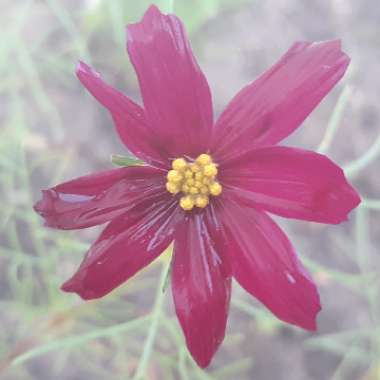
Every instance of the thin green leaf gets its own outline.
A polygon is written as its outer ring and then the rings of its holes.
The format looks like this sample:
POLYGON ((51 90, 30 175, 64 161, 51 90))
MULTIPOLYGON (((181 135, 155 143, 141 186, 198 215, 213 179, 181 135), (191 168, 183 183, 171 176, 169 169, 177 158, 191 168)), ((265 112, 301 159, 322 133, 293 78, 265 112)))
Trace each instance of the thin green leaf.
POLYGON ((120 334, 133 329, 143 324, 148 321, 151 317, 142 317, 133 320, 106 328, 100 328, 86 334, 72 336, 62 339, 57 340, 38 346, 15 358, 12 363, 12 366, 17 366, 28 360, 56 350, 69 349, 85 344, 87 342, 98 338, 111 336, 120 334))

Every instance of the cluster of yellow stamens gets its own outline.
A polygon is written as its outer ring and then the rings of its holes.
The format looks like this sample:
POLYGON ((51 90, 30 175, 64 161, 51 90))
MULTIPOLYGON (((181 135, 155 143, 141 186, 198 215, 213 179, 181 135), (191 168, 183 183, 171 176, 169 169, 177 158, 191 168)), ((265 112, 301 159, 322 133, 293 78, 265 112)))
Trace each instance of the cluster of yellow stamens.
POLYGON ((172 170, 168 171, 167 178, 166 189, 174 195, 179 193, 183 194, 179 202, 182 209, 189 211, 195 207, 204 208, 209 204, 209 195, 216 196, 220 195, 222 191, 222 186, 215 180, 218 172, 217 165, 212 160, 211 156, 207 154, 200 154, 194 162, 189 162, 183 158, 177 158, 172 163, 172 170))

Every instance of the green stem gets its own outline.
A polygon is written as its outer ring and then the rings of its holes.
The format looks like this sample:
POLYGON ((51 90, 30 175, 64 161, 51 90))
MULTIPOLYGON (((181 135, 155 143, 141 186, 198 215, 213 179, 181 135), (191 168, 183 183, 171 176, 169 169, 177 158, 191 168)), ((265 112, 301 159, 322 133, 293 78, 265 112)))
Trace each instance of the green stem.
MULTIPOLYGON (((358 262, 359 269, 362 274, 367 273, 371 267, 370 248, 368 244, 370 240, 369 233, 369 210, 362 207, 359 207, 356 211, 355 229, 357 262, 358 262)), ((373 328, 375 329, 378 324, 378 313, 377 315, 378 306, 377 295, 372 286, 366 286, 364 290, 369 307, 369 316, 370 316, 373 328)), ((371 351, 374 361, 380 352, 380 341, 379 343, 376 333, 371 338, 370 342, 371 346, 371 351)))
POLYGON ((347 105, 352 91, 350 87, 346 86, 341 93, 331 116, 328 123, 325 133, 321 142, 317 150, 320 153, 325 153, 330 147, 332 143, 334 137, 338 129, 341 124, 341 120, 345 109, 347 105))
POLYGON ((174 13, 175 0, 168 0, 168 12, 170 13, 174 13))
POLYGON ((89 341, 102 337, 106 337, 119 334, 126 331, 134 329, 147 321, 150 317, 143 317, 123 323, 106 328, 98 329, 86 334, 70 336, 66 338, 46 343, 38 346, 16 357, 12 362, 12 366, 17 366, 28 360, 42 355, 52 351, 72 348, 84 344, 89 341))
POLYGON ((86 60, 90 60, 91 56, 85 42, 79 37, 81 33, 77 30, 76 23, 72 20, 74 19, 71 14, 69 10, 65 9, 61 2, 57 0, 47 0, 46 2, 50 10, 55 16, 72 39, 73 43, 75 44, 76 48, 81 56, 86 60))
POLYGON ((373 144, 367 151, 367 152, 360 157, 358 159, 343 167, 344 171, 347 176, 348 177, 352 178, 355 176, 363 169, 376 159, 377 157, 380 153, 380 133, 379 135, 373 144))
POLYGON ((361 206, 365 208, 376 210, 380 210, 380 200, 376 199, 362 199, 362 201, 361 206))
POLYGON ((153 348, 156 338, 160 320, 163 312, 163 307, 165 293, 162 290, 164 286, 167 276, 167 274, 170 269, 170 261, 168 265, 164 265, 161 273, 160 282, 159 286, 157 288, 155 302, 151 315, 151 322, 140 359, 138 366, 132 380, 143 380, 144 378, 148 363, 153 350, 153 348))

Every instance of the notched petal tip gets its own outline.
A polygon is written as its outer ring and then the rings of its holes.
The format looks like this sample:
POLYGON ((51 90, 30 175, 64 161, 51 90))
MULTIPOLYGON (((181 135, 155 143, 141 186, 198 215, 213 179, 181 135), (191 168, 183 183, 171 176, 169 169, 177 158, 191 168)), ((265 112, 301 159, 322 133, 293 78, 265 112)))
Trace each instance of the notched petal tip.
POLYGON ((65 292, 76 292, 75 285, 74 287, 74 282, 71 277, 71 279, 68 280, 61 285, 60 289, 65 292))
POLYGON ((160 9, 154 4, 151 4, 145 12, 141 20, 137 22, 128 24, 126 28, 127 34, 127 42, 133 39, 132 33, 128 32, 131 31, 140 27, 141 26, 148 25, 153 23, 155 19, 166 16, 165 14, 161 13, 160 9))
POLYGON ((182 21, 177 17, 175 15, 162 13, 156 5, 151 4, 144 14, 141 20, 137 22, 128 24, 126 28, 126 34, 127 50, 130 56, 131 56, 130 44, 134 42, 137 39, 146 39, 147 42, 151 41, 152 37, 152 31, 156 29, 156 28, 161 29, 162 26, 168 19, 173 18, 178 22, 182 24, 182 21))
POLYGON ((315 220, 311 219, 311 221, 315 221, 320 223, 337 224, 349 221, 349 214, 360 204, 361 200, 358 194, 352 186, 347 181, 343 175, 340 179, 341 183, 332 184, 333 188, 327 187, 317 192, 314 199, 314 203, 315 213, 319 215, 315 220))
MULTIPOLYGON (((144 14, 142 19, 141 24, 146 23, 152 23, 156 20, 158 20, 163 17, 167 17, 168 15, 162 12, 161 11, 158 6, 154 5, 156 4, 151 4, 148 8, 144 14)), ((140 23, 136 23, 135 25, 138 24, 140 23)))
POLYGON ((328 193, 322 195, 320 203, 325 209, 330 210, 335 210, 335 220, 332 220, 331 224, 338 224, 349 221, 349 214, 361 203, 361 199, 359 195, 355 189, 351 185, 347 180, 342 170, 340 186, 336 184, 336 188, 328 191, 328 193))
POLYGON ((87 290, 82 287, 80 281, 76 278, 75 274, 74 276, 61 285, 60 289, 65 292, 68 293, 74 293, 78 295, 82 300, 86 301, 101 298, 92 292, 87 290))
POLYGON ((349 56, 342 50, 342 42, 339 38, 334 40, 322 41, 315 44, 320 45, 320 49, 325 49, 326 51, 330 51, 331 56, 335 55, 336 53, 336 60, 335 65, 337 66, 341 66, 343 73, 345 72, 351 60, 349 56))
POLYGON ((44 190, 41 190, 42 198, 34 204, 33 208, 35 212, 39 214, 44 220, 43 226, 46 227, 55 229, 59 228, 63 228, 59 222, 58 214, 56 204, 59 199, 59 195, 57 193, 54 189, 48 189, 44 190))
POLYGON ((361 197, 360 197, 359 193, 357 193, 355 189, 352 188, 354 194, 353 195, 353 206, 350 211, 353 209, 354 209, 360 205, 362 201, 361 197))
POLYGON ((342 221, 348 221, 350 212, 359 206, 362 200, 361 200, 360 196, 354 188, 348 183, 347 182, 348 188, 349 186, 348 191, 349 191, 348 196, 350 199, 347 203, 347 213, 345 219, 342 221))
MULTIPOLYGON (((322 309, 319 292, 316 284, 310 275, 299 261, 297 265, 299 273, 293 273, 292 276, 295 280, 294 285, 292 282, 292 286, 287 288, 288 295, 294 292, 293 285, 298 287, 298 296, 292 300, 298 299, 299 305, 292 304, 294 305, 289 304, 289 308, 287 311, 283 310, 279 313, 271 309, 270 305, 266 305, 279 319, 286 323, 289 323, 310 332, 317 332, 317 319, 318 315, 322 309)), ((287 283, 278 284, 277 292, 282 292, 282 288, 286 289, 288 285, 287 283)))
POLYGON ((342 50, 342 41, 339 39, 332 39, 334 40, 316 41, 318 42, 299 41, 294 43, 289 51, 292 54, 296 54, 303 50, 307 51, 307 50, 321 53, 320 54, 327 63, 321 66, 329 70, 335 68, 335 69, 340 68, 337 72, 337 76, 341 77, 346 70, 351 60, 349 56, 342 50))
POLYGON ((40 215, 43 216, 44 204, 43 200, 40 200, 36 202, 33 206, 34 211, 40 215))
POLYGON ((85 75, 89 75, 99 78, 101 77, 100 73, 99 73, 90 66, 84 62, 80 60, 77 64, 76 69, 76 73, 78 77, 79 77, 84 74, 85 75))
POLYGON ((42 196, 42 198, 34 204, 33 208, 35 212, 36 212, 41 216, 45 218, 49 216, 51 214, 53 207, 53 203, 55 196, 54 197, 54 193, 55 192, 50 189, 46 190, 41 190, 42 196))
POLYGON ((160 10, 155 4, 151 4, 148 8, 144 15, 144 17, 146 17, 150 15, 163 15, 163 14, 160 10))
POLYGON ((322 307, 320 301, 320 297, 317 288, 315 284, 311 279, 310 281, 311 283, 315 289, 316 296, 316 300, 314 305, 311 307, 307 316, 305 314, 305 318, 300 323, 296 323, 295 325, 300 327, 307 331, 314 332, 316 332, 318 329, 317 319, 318 315, 322 309, 322 307))

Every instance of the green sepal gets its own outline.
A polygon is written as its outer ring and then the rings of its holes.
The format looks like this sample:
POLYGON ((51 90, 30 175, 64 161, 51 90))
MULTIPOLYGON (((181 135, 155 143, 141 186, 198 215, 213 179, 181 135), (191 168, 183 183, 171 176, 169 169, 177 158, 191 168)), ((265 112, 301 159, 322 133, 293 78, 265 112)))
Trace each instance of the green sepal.
POLYGON ((114 165, 119 166, 128 166, 139 165, 143 165, 144 163, 143 161, 131 156, 125 156, 116 154, 112 154, 111 157, 111 161, 114 165))

